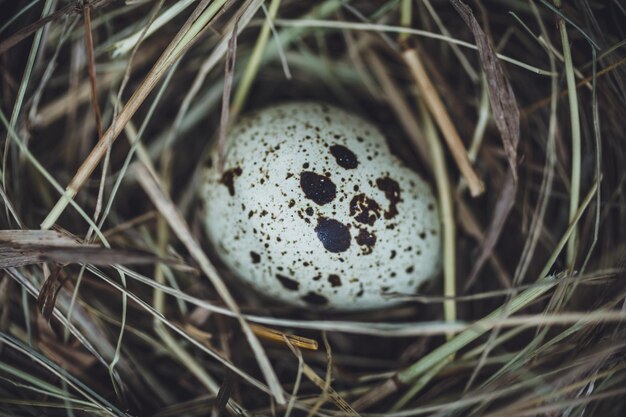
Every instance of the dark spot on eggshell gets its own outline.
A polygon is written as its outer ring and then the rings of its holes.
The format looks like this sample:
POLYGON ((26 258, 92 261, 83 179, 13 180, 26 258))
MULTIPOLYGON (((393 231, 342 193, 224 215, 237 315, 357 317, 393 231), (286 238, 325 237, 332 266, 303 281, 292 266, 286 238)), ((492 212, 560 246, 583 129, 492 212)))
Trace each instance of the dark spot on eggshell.
POLYGON ((396 255, 396 251, 394 250, 392 250, 390 255, 390 259, 394 259, 396 255))
POLYGON ((280 274, 275 274, 276 277, 284 288, 291 291, 297 291, 299 288, 299 283, 295 280, 293 279, 280 274))
POLYGON ((235 191, 234 182, 235 178, 242 174, 242 170, 239 166, 231 169, 224 171, 221 178, 220 183, 226 186, 231 196, 235 196, 235 191))
POLYGON ((325 249, 330 252, 337 253, 346 251, 350 246, 350 238, 351 238, 349 230, 346 225, 336 220, 319 216, 317 225, 314 229, 319 239, 322 243, 325 249))
POLYGON ((373 225, 375 221, 379 218, 381 209, 377 202, 362 193, 353 197, 350 203, 350 215, 354 217, 356 221, 364 224, 373 225))
POLYGON ((322 295, 312 292, 308 292, 305 296, 301 297, 303 301, 304 301, 309 304, 318 306, 322 306, 327 304, 328 303, 328 299, 322 295))
POLYGON ((328 282, 330 283, 332 287, 338 287, 342 285, 342 284, 341 280, 339 276, 335 274, 330 274, 328 278, 328 282))
POLYGON ((359 233, 355 239, 358 245, 362 246, 363 254, 367 255, 372 253, 375 244, 377 239, 375 233, 370 233, 364 229, 360 229, 359 233))
POLYGON ((305 195, 305 197, 313 201, 318 205, 322 205, 332 202, 336 195, 336 185, 328 178, 310 171, 303 171, 300 175, 300 185, 305 195))
POLYGON ((360 289, 357 293, 356 296, 358 297, 362 297, 364 294, 364 290, 363 283, 360 283, 360 289))
POLYGON ((384 192, 385 196, 389 202, 389 209, 385 212, 384 217, 387 219, 392 219, 398 214, 397 205, 401 200, 400 195, 401 193, 399 185, 396 181, 388 177, 383 177, 376 180, 377 187, 384 192))
POLYGON ((312 216, 314 213, 314 211, 312 207, 308 207, 305 209, 305 213, 310 216, 312 216))
POLYGON ((358 160, 355 154, 351 150, 344 146, 340 145, 334 145, 330 147, 330 152, 334 157, 338 165, 346 169, 355 169, 358 165, 358 160))
POLYGON ((253 251, 250 251, 250 256, 253 264, 257 264, 260 262, 261 258, 259 254, 253 251))

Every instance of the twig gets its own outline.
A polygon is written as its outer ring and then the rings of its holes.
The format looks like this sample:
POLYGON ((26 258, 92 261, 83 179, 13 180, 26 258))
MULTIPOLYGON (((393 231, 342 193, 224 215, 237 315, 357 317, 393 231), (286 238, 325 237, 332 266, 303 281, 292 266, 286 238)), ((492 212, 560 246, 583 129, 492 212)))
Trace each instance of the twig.
POLYGON ((83 4, 83 13, 85 28, 85 46, 87 54, 89 75, 90 82, 92 103, 95 116, 96 126, 99 140, 101 139, 103 134, 101 113, 98 98, 96 76, 93 39, 91 27, 91 21, 90 4, 83 4))
MULTIPOLYGON (((428 140, 436 183, 440 213, 440 223, 443 230, 443 248, 444 292, 445 300, 443 306, 445 321, 451 323, 457 320, 456 302, 454 298, 457 294, 456 287, 456 247, 457 243, 456 234, 456 222, 454 214, 454 206, 451 185, 448 175, 443 147, 424 103, 420 101, 419 105, 424 125, 425 135, 428 140)), ((447 333, 448 340, 452 337, 454 333, 447 333)))
POLYGON ((442 132, 447 144, 458 167, 467 182, 471 195, 475 197, 484 192, 484 185, 474 170, 468 157, 465 147, 440 98, 428 76, 424 67, 415 49, 408 49, 403 52, 403 57, 413 76, 417 82, 424 96, 424 100, 427 106, 442 132))

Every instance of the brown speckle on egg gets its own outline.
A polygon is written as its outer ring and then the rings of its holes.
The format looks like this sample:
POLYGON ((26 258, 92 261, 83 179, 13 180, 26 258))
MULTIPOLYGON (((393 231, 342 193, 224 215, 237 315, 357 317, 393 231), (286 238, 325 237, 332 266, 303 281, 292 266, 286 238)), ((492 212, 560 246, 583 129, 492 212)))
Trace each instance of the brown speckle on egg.
POLYGON ((323 306, 327 304, 328 303, 328 299, 324 296, 317 293, 311 292, 308 293, 302 297, 302 300, 309 304, 317 306, 323 306))
POLYGON ((341 280, 339 276, 335 274, 330 274, 328 278, 328 281, 332 287, 338 287, 342 285, 341 280))
POLYGON ((346 169, 353 169, 357 168, 358 164, 358 160, 355 154, 351 150, 344 146, 340 145, 334 145, 330 147, 330 151, 336 161, 338 165, 346 169))
POLYGON ((389 209, 385 213, 385 219, 392 219, 398 214, 397 205, 401 200, 400 195, 400 188, 398 182, 388 177, 384 177, 376 179, 376 183, 379 189, 384 192, 385 196, 389 201, 389 209))
POLYGON ((310 171, 303 171, 300 175, 300 186, 305 195, 305 197, 313 201, 318 205, 322 205, 332 202, 336 195, 336 186, 330 179, 310 171))
POLYGON ((356 221, 364 224, 373 225, 375 221, 379 218, 381 209, 377 202, 362 193, 353 197, 353 198, 350 202, 350 215, 354 217, 356 221))
POLYGON ((290 278, 280 274, 276 274, 275 276, 282 286, 288 290, 293 291, 297 291, 299 288, 299 283, 293 279, 290 278))
POLYGON ((374 233, 370 233, 364 229, 359 229, 359 233, 355 239, 358 245, 362 246, 363 254, 368 255, 372 253, 376 242, 376 236, 374 233))
POLYGON ((220 182, 221 184, 226 186, 229 192, 230 196, 235 196, 235 191, 234 182, 235 178, 242 174, 242 169, 239 167, 226 170, 222 175, 220 182))

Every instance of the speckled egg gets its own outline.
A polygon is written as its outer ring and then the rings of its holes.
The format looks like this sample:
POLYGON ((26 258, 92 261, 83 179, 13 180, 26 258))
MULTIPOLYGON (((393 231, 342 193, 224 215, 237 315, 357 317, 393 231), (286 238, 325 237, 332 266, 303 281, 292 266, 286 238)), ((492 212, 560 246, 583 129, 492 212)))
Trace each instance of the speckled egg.
POLYGON ((428 184, 391 153, 382 134, 369 122, 333 106, 307 102, 294 102, 270 107, 245 117, 230 130, 224 155, 222 171, 218 172, 215 153, 212 165, 205 173, 201 193, 205 211, 205 227, 210 241, 225 264, 241 279, 265 295, 287 304, 317 309, 354 310, 380 308, 398 304, 391 294, 413 294, 421 284, 438 273, 441 260, 440 223, 435 200, 428 184))

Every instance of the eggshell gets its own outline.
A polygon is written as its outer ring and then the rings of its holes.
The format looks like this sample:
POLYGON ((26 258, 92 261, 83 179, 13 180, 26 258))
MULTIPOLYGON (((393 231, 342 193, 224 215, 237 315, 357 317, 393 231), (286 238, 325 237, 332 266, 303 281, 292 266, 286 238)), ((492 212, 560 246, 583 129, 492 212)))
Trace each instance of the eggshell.
POLYGON ((441 260, 440 224, 436 203, 430 188, 421 177, 390 153, 384 137, 375 126, 363 119, 333 106, 309 102, 294 102, 266 108, 241 119, 229 132, 221 174, 216 167, 216 153, 212 158, 213 164, 205 174, 201 191, 206 232, 217 253, 234 274, 260 292, 280 302, 314 309, 357 310, 387 307, 396 304, 392 293, 411 294, 424 282, 438 273, 441 260))

